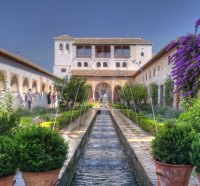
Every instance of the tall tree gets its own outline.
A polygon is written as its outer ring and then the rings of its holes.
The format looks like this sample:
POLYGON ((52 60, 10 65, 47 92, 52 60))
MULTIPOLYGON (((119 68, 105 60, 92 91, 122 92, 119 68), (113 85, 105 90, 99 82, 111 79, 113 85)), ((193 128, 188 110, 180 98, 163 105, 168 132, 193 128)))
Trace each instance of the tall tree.
POLYGON ((56 84, 56 89, 58 92, 60 96, 61 102, 60 100, 60 104, 64 106, 68 109, 70 108, 69 105, 70 102, 72 107, 75 103, 82 103, 85 96, 85 92, 87 91, 87 87, 85 78, 81 77, 71 76, 71 78, 67 81, 61 82, 63 81, 58 81, 56 84))

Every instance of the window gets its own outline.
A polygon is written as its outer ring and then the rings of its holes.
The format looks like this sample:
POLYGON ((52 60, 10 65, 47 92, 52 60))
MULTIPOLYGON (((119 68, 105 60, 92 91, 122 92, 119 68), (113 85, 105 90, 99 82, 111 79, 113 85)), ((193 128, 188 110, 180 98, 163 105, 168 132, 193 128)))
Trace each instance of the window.
POLYGON ((97 62, 97 67, 101 67, 101 63, 99 62, 97 62))
POLYGON ((77 65, 78 67, 82 67, 82 63, 80 62, 78 62, 77 65))
POLYGON ((147 79, 147 72, 146 74, 146 81, 147 79))
POLYGON ((80 57, 87 58, 91 57, 92 53, 92 51, 91 46, 77 46, 77 57, 80 57))
POLYGON ((63 49, 63 45, 61 44, 59 44, 59 50, 62 51, 63 49))
POLYGON ((123 68, 126 68, 127 67, 127 63, 125 62, 123 62, 122 65, 123 68))
POLYGON ((149 71, 149 79, 151 79, 151 71, 149 71))
POLYGON ((158 67, 158 71, 160 71, 160 64, 158 67))
POLYGON ((66 72, 66 68, 61 68, 61 72, 66 72))
POLYGON ((117 58, 130 58, 130 47, 128 46, 115 46, 114 49, 114 57, 117 58))
POLYGON ((88 62, 84 62, 84 67, 88 67, 88 62))
POLYGON ((156 69, 154 67, 153 74, 154 78, 155 77, 155 73, 156 69))
POLYGON ((103 62, 103 67, 107 67, 107 62, 103 62))
POLYGON ((141 52, 141 56, 144 56, 144 52, 141 52))
POLYGON ((116 67, 120 67, 120 63, 118 62, 116 62, 116 67))
POLYGON ((111 57, 111 53, 110 46, 96 46, 95 48, 96 52, 95 56, 97 57, 95 58, 110 58, 111 57))

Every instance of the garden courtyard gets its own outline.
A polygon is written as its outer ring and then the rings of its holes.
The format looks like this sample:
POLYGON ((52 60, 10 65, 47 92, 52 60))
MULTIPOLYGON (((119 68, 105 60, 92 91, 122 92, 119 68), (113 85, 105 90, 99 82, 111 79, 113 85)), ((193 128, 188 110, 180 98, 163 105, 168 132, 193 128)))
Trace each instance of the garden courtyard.
MULTIPOLYGON (((48 78, 45 85, 41 82, 39 90, 32 94, 30 100, 23 99, 24 103, 16 106, 15 101, 20 97, 16 96, 18 76, 10 76, 15 77, 13 81, 7 78, 5 70, 0 71, 1 92, 0 97, 0 185, 4 186, 37 185, 35 186, 58 185, 136 185, 184 186, 188 185, 193 186, 200 184, 200 101, 199 97, 200 57, 200 35, 197 30, 200 25, 200 18, 195 25, 195 33, 174 40, 144 66, 143 71, 139 69, 130 80, 125 78, 121 86, 115 89, 114 86, 108 90, 108 83, 104 82, 104 86, 97 85, 99 94, 91 93, 94 88, 86 76, 69 74, 64 79, 58 78, 50 86, 48 78), (169 59, 168 67, 171 68, 170 75, 165 78, 162 85, 152 79, 154 66, 163 56, 169 59), (37 98, 43 101, 47 99, 46 105, 33 105, 33 101, 37 98), (51 103, 50 90, 56 94, 56 103, 51 103), (149 81, 144 81, 148 75, 149 81), (109 90, 114 91, 111 95, 109 90), (41 95, 40 99, 36 96, 41 95)), ((43 71, 45 77, 54 78, 49 74, 43 71)), ((35 83, 39 86, 39 81, 35 81, 35 83)))

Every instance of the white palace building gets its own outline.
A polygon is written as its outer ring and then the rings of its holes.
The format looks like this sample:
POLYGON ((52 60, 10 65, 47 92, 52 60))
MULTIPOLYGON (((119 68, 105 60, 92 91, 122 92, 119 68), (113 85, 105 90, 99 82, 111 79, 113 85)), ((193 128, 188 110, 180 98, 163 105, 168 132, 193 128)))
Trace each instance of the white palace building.
MULTIPOLYGON (((91 94, 90 101, 96 101, 106 92, 109 96, 110 101, 114 102, 118 100, 118 93, 125 83, 128 82, 141 84, 145 84, 149 88, 151 83, 156 81, 159 86, 158 93, 159 97, 157 102, 161 105, 164 105, 164 83, 171 73, 171 66, 169 63, 169 56, 173 53, 175 49, 168 52, 166 50, 166 46, 154 56, 152 54, 152 43, 142 38, 82 38, 72 37, 68 35, 62 35, 55 38, 54 53, 55 57, 53 71, 56 76, 63 78, 68 74, 70 74, 86 78, 88 83, 91 87, 91 94)), ((179 108, 180 96, 174 95, 174 100, 173 107, 179 108)))
MULTIPOLYGON (((55 56, 53 70, 53 74, 45 70, 26 59, 18 55, 13 54, 3 49, 0 49, 0 73, 5 73, 7 80, 7 87, 13 92, 16 99, 15 104, 17 106, 24 103, 24 94, 27 93, 29 88, 31 88, 35 96, 34 106, 46 106, 46 94, 50 91, 54 91, 55 78, 65 78, 70 74, 86 78, 87 82, 90 86, 90 101, 98 101, 103 94, 107 94, 111 102, 119 101, 119 91, 127 82, 131 83, 144 84, 149 88, 151 83, 155 82, 159 85, 158 94, 158 102, 160 105, 164 105, 164 99, 165 81, 170 76, 172 67, 169 63, 169 56, 177 49, 173 49, 167 52, 165 47, 159 51, 156 55, 152 55, 152 43, 142 38, 78 38, 67 35, 64 35, 55 37, 54 54, 55 56)), ((177 108, 180 106, 180 95, 174 95, 173 106, 177 108)), ((0 93, 2 90, 2 83, 0 80, 0 93)))

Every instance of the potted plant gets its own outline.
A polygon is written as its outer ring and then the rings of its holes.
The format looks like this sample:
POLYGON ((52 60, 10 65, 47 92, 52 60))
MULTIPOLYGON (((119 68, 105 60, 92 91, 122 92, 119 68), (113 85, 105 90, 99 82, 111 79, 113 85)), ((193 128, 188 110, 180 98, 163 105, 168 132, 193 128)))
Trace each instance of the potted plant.
POLYGON ((51 131, 50 129, 39 126, 33 126, 27 127, 19 131, 16 135, 16 140, 19 145, 19 157, 20 170, 22 171, 24 179, 26 186, 38 186, 55 185, 57 180, 60 169, 64 162, 67 157, 68 151, 68 145, 60 135, 56 132, 51 131))
POLYGON ((160 131, 152 142, 152 153, 156 169, 156 172, 158 180, 158 186, 164 185, 177 186, 179 185, 184 186, 188 185, 189 180, 193 167, 191 164, 190 159, 191 145, 195 137, 195 131, 189 126, 182 124, 175 124, 171 121, 167 121, 162 130, 160 131))
POLYGON ((17 154, 16 153, 17 149, 15 141, 11 138, 6 136, 0 136, 0 185, 3 186, 13 186, 13 180, 15 172, 18 167, 17 161, 18 162, 17 158, 17 154))
POLYGON ((199 154, 200 150, 200 134, 197 134, 197 135, 195 139, 192 144, 192 149, 190 155, 191 161, 192 163, 195 167, 195 171, 196 171, 199 182, 200 184, 200 152, 199 154))

